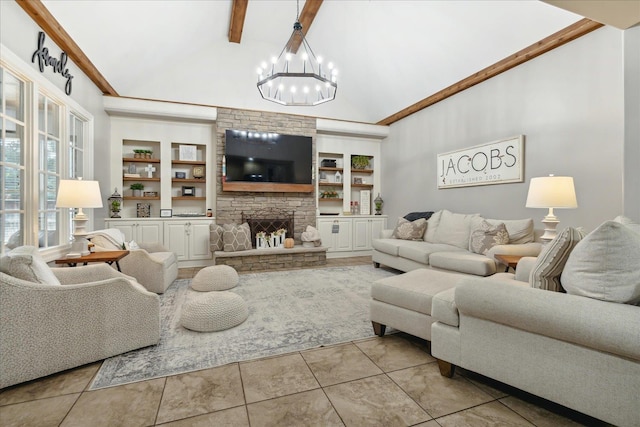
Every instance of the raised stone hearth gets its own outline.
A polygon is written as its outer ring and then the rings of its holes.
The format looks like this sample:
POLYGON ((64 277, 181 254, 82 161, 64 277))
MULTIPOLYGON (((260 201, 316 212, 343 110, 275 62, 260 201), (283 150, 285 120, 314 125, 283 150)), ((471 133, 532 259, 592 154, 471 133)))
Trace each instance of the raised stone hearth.
POLYGON ((314 247, 310 248, 299 246, 288 249, 283 248, 255 249, 231 252, 217 251, 214 254, 214 265, 228 265, 239 271, 279 270, 285 268, 321 266, 326 265, 326 247, 314 247))

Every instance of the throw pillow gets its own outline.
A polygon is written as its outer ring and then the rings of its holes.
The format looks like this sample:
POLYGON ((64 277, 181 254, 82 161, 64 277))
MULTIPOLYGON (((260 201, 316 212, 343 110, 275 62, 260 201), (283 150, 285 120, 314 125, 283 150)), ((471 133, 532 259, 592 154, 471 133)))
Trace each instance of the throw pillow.
POLYGON ((505 224, 492 225, 484 219, 480 224, 478 228, 471 232, 469 243, 469 250, 472 252, 484 255, 494 246, 508 244, 509 242, 509 236, 505 224))
POLYGON ((396 226, 393 232, 392 237, 397 239, 408 240, 422 240, 427 226, 427 220, 423 218, 418 219, 414 221, 409 221, 403 218, 399 218, 396 226))
POLYGON ((121 250, 123 249, 121 245, 117 245, 110 239, 104 236, 100 235, 96 235, 90 238, 91 241, 96 247, 101 248, 101 251, 106 251, 121 250))
POLYGON ((424 241, 428 242, 433 243, 434 241, 435 232, 438 227, 439 223, 442 213, 442 211, 438 211, 431 215, 427 222, 427 229, 424 236, 424 241))
POLYGON ((223 232, 224 251, 229 252, 247 250, 252 249, 251 240, 251 232, 248 223, 243 223, 242 225, 238 226, 234 224, 225 224, 223 227, 224 231, 223 232))
POLYGON ((409 221, 414 221, 418 219, 423 218, 427 220, 432 216, 434 212, 430 211, 426 211, 424 212, 412 212, 405 215, 404 218, 405 219, 409 221))
POLYGON ((223 227, 217 224, 210 224, 210 248, 212 252, 219 251, 223 251, 224 249, 223 235, 224 231, 223 227))
POLYGON ((534 242, 534 222, 532 218, 526 218, 528 219, 513 220, 485 219, 492 225, 504 224, 509 235, 509 244, 521 244, 534 242))
POLYGON ((583 239, 575 248, 571 254, 562 274, 562 284, 568 293, 606 301, 631 304, 640 304, 640 236, 627 227, 615 221, 606 221, 583 239))
POLYGON ((38 249, 32 246, 21 246, 12 250, 0 259, 0 271, 13 277, 30 282, 51 285, 61 285, 58 279, 39 254, 38 249))
POLYGON ((639 234, 640 234, 640 224, 627 217, 621 215, 617 217, 613 220, 624 225, 633 231, 639 234))
POLYGON ((564 291, 560 280, 563 269, 571 252, 583 236, 581 232, 571 227, 567 227, 558 234, 552 241, 545 245, 537 258, 536 263, 532 269, 530 275, 530 286, 536 288, 560 292, 564 291))
POLYGON ((443 210, 441 214, 439 222, 434 234, 434 243, 440 243, 452 245, 467 250, 469 247, 469 239, 472 219, 479 217, 477 214, 461 214, 453 213, 447 210, 443 210))

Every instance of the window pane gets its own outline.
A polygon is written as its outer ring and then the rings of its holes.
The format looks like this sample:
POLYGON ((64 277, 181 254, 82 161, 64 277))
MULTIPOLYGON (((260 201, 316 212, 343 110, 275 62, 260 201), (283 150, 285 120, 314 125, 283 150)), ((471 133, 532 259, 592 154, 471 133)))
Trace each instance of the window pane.
POLYGON ((58 146, 58 141, 49 139, 47 143, 47 164, 46 170, 54 173, 58 172, 58 164, 57 160, 58 146))
POLYGON ((18 213, 5 213, 3 220, 0 224, 3 228, 2 232, 3 242, 9 250, 16 247, 24 245, 24 238, 21 232, 23 220, 22 218, 22 214, 18 213))
POLYGON ((5 71, 4 82, 4 88, 6 104, 6 110, 5 112, 7 116, 15 118, 20 121, 24 121, 24 83, 9 73, 5 71))
POLYGON ((78 118, 72 115, 70 117, 71 124, 70 143, 71 146, 75 146, 78 149, 82 149, 84 145, 84 131, 83 122, 78 118))
POLYGON ((5 166, 0 168, 3 178, 3 200, 4 204, 3 209, 6 211, 14 211, 23 209, 22 204, 20 183, 21 181, 21 170, 19 169, 5 166))
POLYGON ((2 156, 1 160, 18 165, 22 165, 21 154, 24 137, 24 127, 10 121, 3 122, 7 125, 6 130, 5 138, 2 142, 2 156))
POLYGON ((58 181, 56 176, 51 176, 51 175, 47 177, 46 209, 50 210, 54 210, 57 196, 57 186, 58 181))
POLYGON ((42 247, 52 246, 56 245, 58 240, 57 237, 57 226, 58 218, 56 212, 50 212, 46 213, 41 213, 39 216, 39 231, 38 238, 39 246, 42 247))
POLYGON ((45 98, 42 94, 38 94, 38 130, 41 132, 45 132, 46 128, 45 112, 46 104, 45 98))
POLYGON ((3 68, 0 67, 0 106, 4 105, 3 104, 3 94, 4 90, 3 89, 4 73, 5 72, 3 68))
POLYGON ((56 137, 59 136, 59 119, 60 109, 58 105, 48 100, 47 105, 47 132, 48 134, 56 137))
POLYGON ((70 158, 70 177, 75 177, 82 176, 83 166, 83 152, 75 149, 71 149, 70 158))

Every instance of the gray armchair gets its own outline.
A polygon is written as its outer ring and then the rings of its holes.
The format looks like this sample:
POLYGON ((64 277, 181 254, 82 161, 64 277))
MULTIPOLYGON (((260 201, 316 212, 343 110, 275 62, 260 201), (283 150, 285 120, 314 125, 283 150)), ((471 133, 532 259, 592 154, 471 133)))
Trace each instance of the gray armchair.
POLYGON ((18 247, 0 260, 0 388, 30 380, 158 343, 160 336, 159 297, 145 289, 132 278, 118 272, 104 263, 74 268, 49 268, 39 256, 36 247, 18 247), (16 260, 11 258, 15 251, 22 260, 27 260, 26 267, 15 267, 16 260), (25 280, 25 271, 32 276, 25 280))

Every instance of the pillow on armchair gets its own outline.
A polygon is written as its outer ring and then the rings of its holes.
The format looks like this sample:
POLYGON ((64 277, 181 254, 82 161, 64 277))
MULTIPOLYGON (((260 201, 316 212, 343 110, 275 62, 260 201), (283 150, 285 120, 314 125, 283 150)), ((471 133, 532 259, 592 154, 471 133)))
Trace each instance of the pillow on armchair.
POLYGON ((23 280, 35 283, 54 285, 61 285, 61 283, 40 255, 38 249, 32 246, 21 246, 12 250, 0 259, 0 271, 13 277, 23 280))

